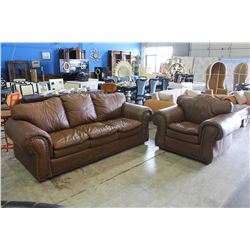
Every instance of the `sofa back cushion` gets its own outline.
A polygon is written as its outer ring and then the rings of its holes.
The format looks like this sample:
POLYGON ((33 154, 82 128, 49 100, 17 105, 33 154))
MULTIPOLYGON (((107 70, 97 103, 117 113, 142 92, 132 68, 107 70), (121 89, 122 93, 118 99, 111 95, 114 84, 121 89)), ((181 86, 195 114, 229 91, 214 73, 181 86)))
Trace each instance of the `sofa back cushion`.
POLYGON ((66 116, 62 103, 59 97, 53 97, 41 102, 39 102, 15 105, 12 111, 12 115, 13 119, 19 120, 23 120, 29 122, 43 130, 49 133, 59 130, 69 128, 69 123, 66 116))
POLYGON ((232 112, 233 106, 231 102, 227 100, 221 100, 215 97, 214 97, 207 95, 199 95, 195 97, 186 96, 182 95, 183 96, 179 96, 177 100, 177 104, 181 107, 184 112, 184 114, 185 120, 199 124, 205 120, 209 119, 215 116, 220 114, 224 114, 232 112))
POLYGON ((124 94, 120 93, 116 93, 112 94, 93 94, 91 95, 95 108, 95 109, 97 116, 98 121, 101 121, 114 118, 117 118, 121 116, 122 108, 122 107, 126 100, 124 94))
POLYGON ((66 114, 69 121, 70 126, 73 127, 83 124, 89 123, 96 120, 97 116, 95 110, 94 105, 91 98, 89 94, 69 94, 71 95, 67 95, 61 96, 61 98, 62 102, 65 109, 66 114))

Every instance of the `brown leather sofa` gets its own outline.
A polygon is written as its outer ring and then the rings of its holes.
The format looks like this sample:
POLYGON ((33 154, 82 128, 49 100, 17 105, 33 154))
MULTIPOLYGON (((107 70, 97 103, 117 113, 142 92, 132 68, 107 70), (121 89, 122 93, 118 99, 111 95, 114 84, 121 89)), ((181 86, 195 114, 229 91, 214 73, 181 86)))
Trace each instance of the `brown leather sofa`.
POLYGON ((163 149, 189 157, 208 164, 212 162, 213 158, 219 155, 231 145, 232 141, 232 134, 235 130, 244 125, 250 115, 248 107, 234 108, 231 102, 206 95, 199 95, 195 97, 183 96, 178 96, 177 105, 160 110, 155 113, 153 120, 157 127, 157 131, 155 139, 155 144, 163 149))
POLYGON ((12 112, 12 118, 7 121, 6 128, 7 133, 14 143, 14 152, 16 156, 38 181, 42 181, 65 172, 90 163, 143 143, 149 139, 148 123, 151 115, 151 110, 145 107, 133 104, 126 103, 124 94, 118 93, 106 95, 104 94, 80 94, 66 95, 59 97, 53 97, 47 100, 41 102, 22 104, 15 106, 12 112))

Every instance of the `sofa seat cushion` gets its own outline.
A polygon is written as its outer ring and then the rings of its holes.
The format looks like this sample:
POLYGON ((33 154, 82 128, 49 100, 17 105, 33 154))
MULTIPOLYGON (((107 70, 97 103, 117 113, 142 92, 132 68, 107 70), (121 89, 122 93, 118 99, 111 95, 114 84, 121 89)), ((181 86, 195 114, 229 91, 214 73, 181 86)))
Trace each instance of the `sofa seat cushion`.
POLYGON ((55 132, 50 134, 50 135, 52 139, 54 149, 60 149, 68 147, 73 145, 77 145, 82 143, 88 140, 89 138, 88 134, 82 129, 78 127, 73 129, 68 129, 55 132))
POLYGON ((54 150, 54 158, 58 158, 75 153, 79 152, 91 147, 91 145, 90 140, 87 140, 80 144, 74 145, 68 147, 57 149, 54 150))
POLYGON ((142 126, 141 126, 134 128, 130 130, 122 132, 118 132, 118 135, 119 139, 127 138, 131 136, 137 135, 141 135, 139 134, 142 133, 142 126))
POLYGON ((111 125, 105 124, 100 122, 96 122, 94 123, 82 125, 77 128, 79 128, 85 132, 89 137, 91 139, 99 138, 105 136, 111 135, 117 132, 117 128, 111 125))
POLYGON ((171 129, 167 129, 166 135, 170 137, 178 140, 179 141, 183 141, 195 144, 198 144, 199 143, 199 139, 198 135, 188 134, 182 133, 171 129))
POLYGON ((90 141, 90 145, 92 148, 95 147, 103 145, 105 145, 119 139, 118 134, 119 133, 115 133, 113 134, 104 136, 99 138, 92 139, 88 140, 90 141))
POLYGON ((198 135, 199 131, 199 127, 200 125, 198 124, 186 121, 182 122, 172 123, 167 126, 172 130, 182 133, 192 135, 198 135))
POLYGON ((142 123, 136 120, 134 120, 126 118, 117 118, 119 119, 109 120, 102 123, 109 125, 110 125, 116 128, 118 132, 123 132, 131 130, 140 126, 142 123))
POLYGON ((95 110, 94 105, 91 98, 89 94, 80 94, 76 93, 78 94, 69 94, 62 96, 61 97, 62 102, 64 107, 71 127, 74 127, 83 124, 90 123, 96 120, 97 116, 95 110))

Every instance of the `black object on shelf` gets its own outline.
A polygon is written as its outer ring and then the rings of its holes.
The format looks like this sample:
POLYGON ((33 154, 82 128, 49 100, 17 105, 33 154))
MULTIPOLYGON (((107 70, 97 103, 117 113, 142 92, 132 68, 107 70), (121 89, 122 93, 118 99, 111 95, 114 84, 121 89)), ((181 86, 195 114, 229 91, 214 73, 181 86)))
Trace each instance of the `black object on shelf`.
POLYGON ((105 77, 106 79, 108 75, 108 69, 105 67, 95 67, 95 72, 94 70, 96 77, 97 75, 98 80, 100 81, 104 81, 105 77))

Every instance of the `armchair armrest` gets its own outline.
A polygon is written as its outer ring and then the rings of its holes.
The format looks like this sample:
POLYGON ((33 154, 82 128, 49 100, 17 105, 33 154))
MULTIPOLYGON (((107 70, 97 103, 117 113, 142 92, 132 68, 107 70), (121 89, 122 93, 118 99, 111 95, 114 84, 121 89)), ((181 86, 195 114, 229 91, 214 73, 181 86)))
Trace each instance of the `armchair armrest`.
POLYGON ((155 113, 153 117, 153 121, 156 126, 157 126, 157 130, 155 140, 156 145, 160 147, 160 148, 164 148, 165 146, 165 141, 167 125, 168 124, 175 122, 179 122, 184 121, 184 113, 182 109, 178 106, 177 105, 162 109, 156 112, 155 113))
POLYGON ((122 116, 128 118, 136 120, 143 122, 144 119, 148 119, 150 118, 152 114, 152 110, 150 108, 143 106, 129 103, 125 103, 123 107, 122 114, 122 116))
POLYGON ((163 122, 169 124, 171 123, 184 121, 184 113, 182 109, 177 105, 176 105, 169 107, 159 110, 156 112, 155 112, 153 121, 156 126, 158 123, 159 117, 161 117, 163 122))
POLYGON ((208 126, 216 127, 217 129, 217 133, 216 140, 219 140, 235 131, 236 130, 240 127, 239 121, 235 113, 230 113, 228 114, 224 114, 218 115, 214 117, 209 119, 202 122, 200 126, 200 130, 203 131, 204 128, 208 126))
POLYGON ((10 139, 16 144, 20 147, 25 149, 30 150, 30 149, 32 145, 32 140, 34 140, 38 138, 44 140, 47 144, 49 148, 50 153, 50 157, 53 153, 52 146, 52 140, 50 136, 46 131, 42 130, 39 128, 28 122, 20 120, 15 120, 11 118, 7 120, 5 127, 6 132, 10 139))

